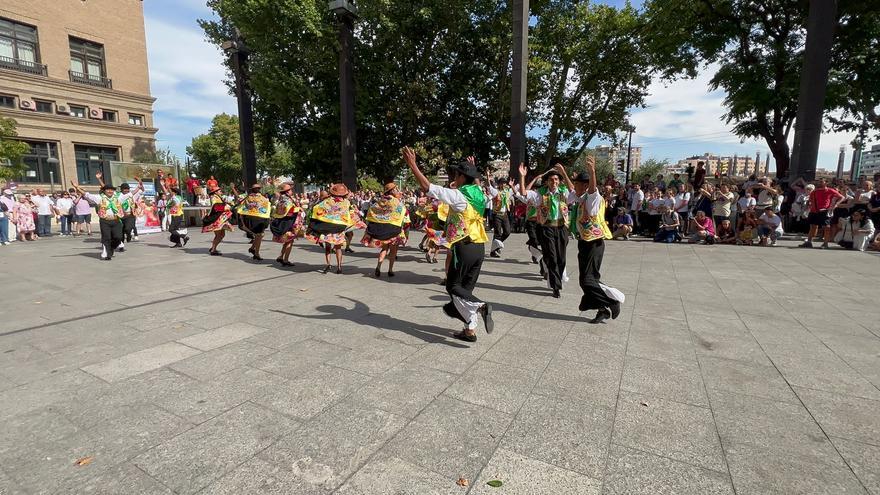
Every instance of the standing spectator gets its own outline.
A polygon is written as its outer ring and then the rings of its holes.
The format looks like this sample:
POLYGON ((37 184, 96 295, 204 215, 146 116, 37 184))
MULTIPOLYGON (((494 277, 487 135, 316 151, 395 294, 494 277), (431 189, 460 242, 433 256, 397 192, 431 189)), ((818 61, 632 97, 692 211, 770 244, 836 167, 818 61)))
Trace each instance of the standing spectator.
MULTIPOLYGON (((160 230, 164 232, 166 230, 165 226, 166 208, 167 206, 164 192, 157 192, 156 210, 160 225, 160 230)), ((229 201, 227 197, 227 202, 232 202, 234 199, 229 201)))
POLYGON ((731 215, 731 207, 734 201, 734 194, 729 191, 729 186, 723 183, 714 193, 713 197, 712 210, 713 222, 719 227, 724 219, 729 219, 731 215))
POLYGON ((612 174, 608 174, 603 184, 603 186, 610 186, 613 188, 611 189, 616 189, 620 187, 620 183, 616 180, 614 175, 612 174))
POLYGON ((37 237, 49 237, 51 234, 51 222, 55 215, 53 200, 48 196, 44 195, 42 189, 35 189, 30 201, 36 206, 36 210, 38 217, 36 228, 37 237))
POLYGON ((659 189, 656 186, 651 193, 651 198, 648 202, 648 235, 653 236, 659 228, 661 220, 661 206, 666 205, 666 201, 659 189))
POLYGON ((61 234, 63 236, 71 236, 71 225, 73 206, 73 202, 68 191, 64 191, 59 199, 55 202, 55 211, 59 218, 61 234))
POLYGON ((73 201, 74 218, 76 231, 75 235, 82 234, 84 229, 89 237, 92 235, 91 228, 91 205, 84 195, 79 194, 79 192, 76 192, 73 201))
POLYGON ((619 207, 617 210, 617 215, 614 219, 612 224, 614 229, 612 236, 612 240, 620 236, 624 240, 628 240, 629 236, 632 232, 633 222, 631 215, 627 214, 625 208, 619 207))
POLYGON ((835 189, 827 187, 827 183, 825 178, 819 179, 815 189, 810 195, 810 212, 808 216, 808 220, 810 227, 807 240, 798 247, 813 248, 812 240, 818 233, 820 225, 823 229, 823 241, 822 248, 826 249, 831 238, 830 218, 829 211, 833 211, 837 204, 845 199, 843 195, 835 189))
POLYGON ((769 240, 769 245, 775 246, 779 237, 783 234, 782 221, 780 216, 776 214, 772 206, 767 206, 763 209, 764 213, 758 218, 758 233, 760 240, 759 244, 763 246, 767 246, 769 240))
POLYGON ((662 174, 657 175, 657 182, 656 180, 655 185, 661 192, 665 192, 667 188, 667 185, 662 174))
POLYGON ((157 169, 157 174, 154 180, 154 188, 157 195, 160 193, 167 193, 164 169, 157 169))
MULTIPOLYGON (((198 196, 199 190, 201 184, 200 180, 196 176, 196 174, 191 174, 191 176, 187 179, 186 184, 186 188, 189 195, 190 200, 190 204, 195 205, 198 203, 198 196)), ((207 193, 205 196, 207 197, 207 193)))
POLYGON ((6 188, 2 192, 2 196, 0 196, 0 245, 6 246, 10 244, 9 237, 9 223, 15 208, 16 202, 11 189, 6 188))
POLYGON ((675 173, 674 175, 673 173, 673 179, 667 184, 667 188, 677 192, 680 185, 684 183, 680 178, 680 174, 679 173, 675 173))
POLYGON ((754 211, 756 207, 756 200, 752 195, 750 190, 746 190, 743 194, 737 201, 737 215, 742 216, 748 211, 754 211))
POLYGON ((778 191, 770 185, 770 182, 768 178, 762 178, 752 185, 749 189, 751 196, 755 198, 756 206, 756 211, 763 211, 768 207, 772 207, 776 198, 778 195, 778 191))
POLYGON ((31 197, 28 193, 21 201, 16 203, 13 212, 13 222, 17 228, 19 241, 24 241, 26 238, 29 242, 35 240, 38 236, 35 231, 34 213, 37 207, 31 202, 31 197))
POLYGON ((869 216, 876 229, 876 227, 880 224, 880 182, 874 182, 874 193, 869 200, 867 206, 869 216))
POLYGON ((854 209, 849 218, 840 219, 840 229, 834 241, 846 249, 852 249, 860 251, 864 251, 869 241, 873 236, 875 229, 873 222, 867 218, 862 209, 854 209))
POLYGON ((711 218, 707 216, 703 210, 697 210, 695 216, 690 220, 691 226, 689 230, 691 233, 688 243, 699 243, 714 244, 715 238, 715 231, 714 224, 711 218))
POLYGON ((704 187, 706 171, 704 167, 705 163, 702 161, 698 161, 696 170, 695 170, 693 178, 693 190, 698 191, 704 187))
POLYGON ((691 197, 691 193, 686 190, 686 184, 681 184, 675 197, 675 210, 679 216, 679 221, 680 229, 683 234, 687 234, 687 224, 689 220, 689 211, 690 213, 689 205, 691 197))
POLYGON ((629 210, 634 222, 634 226, 633 228, 634 232, 640 232, 641 228, 639 221, 638 214, 641 209, 645 196, 638 183, 634 183, 629 193, 627 202, 629 210))

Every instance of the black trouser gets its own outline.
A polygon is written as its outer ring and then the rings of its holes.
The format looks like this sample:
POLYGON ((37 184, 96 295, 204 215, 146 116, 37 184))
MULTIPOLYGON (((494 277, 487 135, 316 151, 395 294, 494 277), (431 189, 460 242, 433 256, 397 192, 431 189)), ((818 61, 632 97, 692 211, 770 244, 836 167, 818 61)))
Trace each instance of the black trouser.
POLYGON ((568 242, 568 231, 566 227, 540 226, 540 238, 543 256, 543 260, 548 272, 550 288, 562 290, 562 276, 565 270, 566 262, 566 249, 568 242))
POLYGON ((525 230, 528 238, 527 242, 527 246, 528 246, 540 249, 541 245, 538 236, 538 225, 536 221, 530 220, 526 220, 525 225, 525 230))
MULTIPOLYGON (((469 301, 478 303, 483 302, 473 295, 473 290, 477 282, 485 255, 485 248, 483 243, 476 243, 460 241, 453 245, 451 252, 453 258, 446 277, 446 289, 449 295, 469 301)), ((461 320, 467 324, 468 320, 455 308, 454 302, 449 302, 447 312, 457 314, 461 320)))
POLYGON ((494 239, 503 243, 509 236, 511 230, 510 219, 507 213, 495 213, 493 224, 494 226, 494 239))
POLYGON ((99 219, 99 223, 101 235, 101 242, 107 253, 107 257, 112 257, 115 250, 122 242, 123 236, 123 230, 122 221, 118 220, 111 220, 99 219))
POLYGON ((609 308, 615 301, 609 297, 599 285, 601 265, 603 260, 605 247, 603 238, 591 241, 578 240, 578 255, 579 283, 583 293, 580 306, 581 310, 609 308))
POLYGON ((180 244, 181 240, 185 238, 186 236, 179 233, 179 229, 183 226, 184 216, 172 216, 170 220, 169 228, 170 236, 170 241, 176 245, 180 244))
POLYGON ((135 228, 136 218, 134 215, 131 215, 123 217, 122 222, 122 226, 124 238, 125 242, 131 242, 132 238, 132 234, 135 228))

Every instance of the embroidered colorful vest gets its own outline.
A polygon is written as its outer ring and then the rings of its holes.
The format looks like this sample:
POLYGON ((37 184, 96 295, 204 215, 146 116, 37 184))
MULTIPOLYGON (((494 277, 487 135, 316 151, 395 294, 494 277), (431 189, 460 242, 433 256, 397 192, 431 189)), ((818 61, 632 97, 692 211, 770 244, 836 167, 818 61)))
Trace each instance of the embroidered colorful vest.
POLYGON ((493 209, 496 213, 501 211, 503 209, 507 212, 510 208, 511 198, 511 194, 510 190, 506 189, 501 189, 498 193, 493 200, 493 209))
POLYGON ((244 198, 244 199, 238 208, 238 212, 240 215, 249 216, 260 218, 270 218, 271 210, 271 204, 270 200, 261 194, 250 194, 244 198))
POLYGON ((404 224, 406 215, 406 209, 404 203, 397 198, 393 197, 383 197, 379 199, 371 204, 366 217, 367 223, 375 223, 388 224, 400 227, 404 224))
POLYGON ((449 214, 450 210, 448 205, 444 203, 440 203, 437 207, 437 215, 438 219, 442 222, 446 222, 449 214))
POLYGON ((539 224, 544 225, 557 219, 551 218, 553 210, 558 211, 558 217, 563 223, 565 227, 568 227, 569 221, 569 217, 567 201, 568 190, 562 187, 558 188, 556 192, 551 192, 545 187, 538 189, 538 193, 541 197, 541 204, 537 206, 536 220, 539 224))
POLYGON ((318 203, 312 208, 310 218, 316 220, 332 224, 350 226, 354 224, 354 220, 352 214, 352 206, 347 199, 339 199, 331 197, 318 203))
POLYGON ((527 206, 526 215, 527 221, 537 221, 537 209, 536 205, 528 204, 527 206))
POLYGON ((125 200, 121 201, 122 213, 126 216, 135 214, 135 203, 133 194, 129 194, 125 200))
POLYGON ((585 197, 577 202, 576 231, 572 230, 581 240, 588 241, 593 241, 599 239, 611 239, 612 235, 605 219, 606 202, 604 198, 600 198, 599 209, 596 216, 589 216, 588 210, 585 206, 585 197))
POLYGON ((474 209, 472 205, 468 204, 467 208, 462 212, 457 212, 449 210, 446 222, 446 233, 445 231, 446 246, 449 247, 462 240, 469 237, 473 243, 483 243, 488 242, 488 237, 485 231, 483 216, 474 209))
POLYGON ((284 218, 293 216, 301 211, 299 206, 294 199, 288 196, 283 196, 275 203, 271 218, 284 218))
POLYGON ((169 203, 168 210, 168 214, 171 216, 183 216, 183 200, 181 196, 175 195, 169 203))
POLYGON ((108 198, 105 194, 100 194, 101 201, 96 210, 99 218, 106 220, 116 220, 122 217, 122 205, 119 200, 119 193, 115 193, 114 195, 108 198))

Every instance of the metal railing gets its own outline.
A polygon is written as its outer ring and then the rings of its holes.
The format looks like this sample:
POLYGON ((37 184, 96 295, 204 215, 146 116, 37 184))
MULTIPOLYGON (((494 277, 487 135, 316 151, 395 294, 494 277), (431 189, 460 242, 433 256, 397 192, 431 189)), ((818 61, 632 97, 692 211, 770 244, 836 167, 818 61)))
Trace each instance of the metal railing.
POLYGON ((72 71, 69 71, 70 81, 77 83, 84 84, 112 89, 112 80, 108 78, 100 77, 72 71))
POLYGON ((47 66, 33 62, 1 56, 0 57, 0 68, 14 70, 21 72, 43 76, 47 76, 47 66))

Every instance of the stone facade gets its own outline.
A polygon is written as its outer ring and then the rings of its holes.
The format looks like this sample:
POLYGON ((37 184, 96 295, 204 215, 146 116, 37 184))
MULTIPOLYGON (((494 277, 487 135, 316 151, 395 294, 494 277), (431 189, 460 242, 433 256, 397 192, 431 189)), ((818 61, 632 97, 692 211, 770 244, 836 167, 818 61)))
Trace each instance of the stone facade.
POLYGON ((15 119, 19 138, 31 144, 34 150, 24 161, 31 169, 18 183, 21 188, 50 187, 51 176, 55 187, 67 187, 72 179, 94 184, 93 171, 106 168, 108 161, 129 161, 137 155, 154 150, 156 129, 153 122, 153 98, 150 92, 142 0, 5 0, 0 7, 0 37, 13 38, 25 51, 0 52, 0 116, 15 119), (29 60, 31 39, 36 39, 35 60, 29 60), (48 154, 60 161, 57 167, 47 163, 48 154), (88 49, 80 51, 84 41, 88 49))

